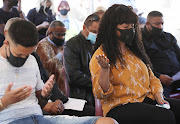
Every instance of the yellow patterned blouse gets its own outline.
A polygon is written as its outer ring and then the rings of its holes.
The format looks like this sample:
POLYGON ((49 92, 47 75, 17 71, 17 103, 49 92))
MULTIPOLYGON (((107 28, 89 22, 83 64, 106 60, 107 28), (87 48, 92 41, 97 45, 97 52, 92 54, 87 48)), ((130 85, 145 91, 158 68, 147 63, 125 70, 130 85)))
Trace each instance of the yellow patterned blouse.
POLYGON ((101 100, 102 107, 104 116, 113 108, 119 105, 127 104, 128 103, 143 102, 143 101, 146 96, 154 100, 154 99, 153 95, 158 92, 164 93, 163 92, 163 88, 159 79, 155 77, 151 69, 148 67, 137 57, 129 50, 127 50, 124 56, 124 58, 126 62, 126 67, 122 69, 119 61, 118 60, 116 64, 117 70, 115 67, 111 68, 110 74, 109 76, 110 82, 110 86, 107 92, 104 93, 98 81, 100 74, 100 68, 101 68, 97 61, 96 56, 97 55, 105 55, 101 47, 99 47, 94 54, 90 62, 90 70, 92 78, 93 87, 93 91, 94 95, 96 98, 101 100))

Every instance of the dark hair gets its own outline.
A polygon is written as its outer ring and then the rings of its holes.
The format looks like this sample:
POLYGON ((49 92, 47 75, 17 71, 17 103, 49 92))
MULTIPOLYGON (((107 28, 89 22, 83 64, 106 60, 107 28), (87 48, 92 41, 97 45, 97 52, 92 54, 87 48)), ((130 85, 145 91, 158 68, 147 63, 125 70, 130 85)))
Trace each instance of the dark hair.
POLYGON ((69 7, 69 11, 70 11, 70 7, 67 1, 66 0, 62 0, 59 5, 58 8, 58 12, 59 10, 59 8, 62 7, 63 3, 66 7, 69 7))
POLYGON ((64 28, 65 26, 61 21, 55 20, 51 22, 49 27, 46 33, 46 36, 50 34, 49 29, 50 28, 57 28, 55 27, 59 26, 64 28))
POLYGON ((140 30, 138 25, 139 25, 138 21, 138 17, 132 10, 132 8, 124 5, 114 4, 116 5, 112 5, 105 13, 101 19, 100 26, 98 31, 97 40, 95 44, 94 51, 97 50, 100 45, 102 45, 104 51, 110 62, 110 64, 114 65, 116 67, 115 65, 117 61, 118 58, 122 66, 122 64, 125 64, 126 65, 125 61, 122 58, 122 54, 120 50, 119 49, 119 43, 117 40, 116 31, 118 23, 119 24, 127 23, 128 24, 134 24, 135 31, 135 35, 132 45, 127 45, 128 47, 131 51, 133 53, 138 57, 146 64, 151 64, 147 55, 144 49, 143 43, 142 43, 141 39, 141 35, 140 30))
POLYGON ((100 19, 100 17, 96 14, 92 14, 90 15, 85 19, 84 24, 85 25, 88 27, 92 25, 92 22, 97 21, 97 23, 100 19))
POLYGON ((55 20, 53 21, 52 21, 49 27, 52 28, 56 28, 58 26, 65 27, 65 26, 61 21, 55 20))
POLYGON ((31 47, 37 45, 38 41, 38 33, 35 25, 29 21, 23 20, 18 20, 20 21, 16 21, 12 23, 8 30, 9 35, 11 39, 12 39, 14 43, 21 45, 25 47, 31 47))
POLYGON ((151 11, 148 15, 147 17, 149 18, 150 17, 163 17, 163 14, 161 12, 157 11, 151 11))

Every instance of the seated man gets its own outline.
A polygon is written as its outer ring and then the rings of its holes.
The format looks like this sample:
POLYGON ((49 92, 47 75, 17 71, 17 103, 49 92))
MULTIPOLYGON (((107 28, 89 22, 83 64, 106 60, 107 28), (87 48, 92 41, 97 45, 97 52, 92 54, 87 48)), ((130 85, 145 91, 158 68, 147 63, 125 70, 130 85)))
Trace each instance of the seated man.
POLYGON ((36 52, 39 56, 42 62, 44 67, 50 76, 52 73, 56 75, 55 78, 55 83, 57 83, 58 84, 61 91, 65 94, 65 86, 63 82, 64 81, 62 75, 62 53, 64 42, 64 38, 66 29, 64 28, 64 24, 58 21, 53 21, 50 25, 50 26, 47 31, 47 37, 46 37, 39 42, 36 49, 36 52))
POLYGON ((83 26, 83 30, 77 35, 66 42, 64 49, 64 63, 65 69, 67 72, 67 76, 69 80, 70 88, 70 97, 83 99, 86 100, 88 105, 94 106, 94 97, 92 91, 92 86, 91 77, 89 69, 89 64, 92 54, 92 52, 93 46, 96 40, 96 36, 98 32, 99 22, 100 18, 98 15, 94 14, 90 15, 86 18, 86 19, 83 26))
POLYGON ((161 13, 157 11, 153 11, 149 13, 147 17, 147 21, 145 26, 143 30, 142 28, 142 38, 144 45, 146 51, 153 65, 154 69, 155 70, 153 70, 155 74, 161 81, 164 87, 164 94, 167 98, 171 94, 173 87, 179 87, 180 85, 180 81, 174 82, 173 81, 171 77, 177 73, 179 70, 180 72, 180 49, 174 36, 171 34, 163 31, 163 26, 164 22, 162 13, 161 13))
POLYGON ((5 40, 2 47, 0 49, 0 81, 0 122, 7 124, 7 123, 14 124, 25 124, 23 123, 30 124, 36 123, 43 124, 58 124, 63 122, 64 124, 79 123, 97 123, 95 124, 102 123, 110 123, 114 124, 116 122, 110 118, 89 117, 80 118, 76 117, 70 117, 72 118, 61 116, 42 116, 42 111, 38 103, 38 99, 42 109, 44 106, 44 104, 41 104, 47 98, 50 93, 53 86, 53 74, 49 79, 44 86, 42 81, 40 75, 37 63, 35 59, 31 54, 34 50, 38 41, 38 34, 35 25, 28 21, 23 20, 19 20, 12 23, 7 32, 5 32, 5 40), (72 121, 73 118, 73 123, 72 121))
MULTIPOLYGON (((64 80, 62 76, 62 61, 63 57, 62 55, 64 40, 65 35, 66 31, 65 26, 62 22, 58 21, 52 21, 50 25, 47 32, 47 37, 46 37, 39 42, 37 46, 36 51, 40 58, 46 71, 49 75, 53 74, 57 75, 55 77, 54 83, 59 85, 57 85, 52 89, 56 89, 56 93, 53 93, 52 97, 61 96, 63 95, 61 93, 57 91, 59 86, 59 89, 65 94, 64 80)), ((95 112, 94 107, 93 107, 86 105, 85 104, 83 111, 68 110, 64 110, 62 114, 70 115, 83 116, 92 115, 90 116, 95 115, 95 112)), ((59 98, 64 98, 65 96, 61 97, 59 98)), ((53 92, 54 90, 52 90, 52 91, 53 92)), ((56 98, 55 100, 57 100, 56 98)), ((53 100, 54 102, 54 99, 53 100)))
MULTIPOLYGON (((42 109, 45 110, 46 111, 43 111, 44 113, 43 114, 61 114, 63 112, 64 108, 64 106, 62 104, 68 101, 68 98, 66 96, 62 95, 62 94, 59 90, 57 84, 54 84, 51 94, 50 99, 54 102, 50 102, 50 104, 47 104, 47 101, 44 101, 44 106, 46 106, 42 109), (62 105, 55 110, 50 108, 53 108, 53 104, 55 104, 62 105), (47 113, 48 112, 44 112, 47 111, 49 112, 47 113)), ((31 53, 31 56, 32 54, 35 58, 38 64, 38 66, 40 71, 41 79, 44 81, 42 82, 46 82, 49 78, 49 77, 46 72, 40 59, 37 53, 35 52, 31 53)), ((4 32, 8 32, 7 31, 12 23, 16 21, 23 20, 20 18, 15 17, 17 18, 12 18, 8 20, 5 26, 4 31, 4 32)))

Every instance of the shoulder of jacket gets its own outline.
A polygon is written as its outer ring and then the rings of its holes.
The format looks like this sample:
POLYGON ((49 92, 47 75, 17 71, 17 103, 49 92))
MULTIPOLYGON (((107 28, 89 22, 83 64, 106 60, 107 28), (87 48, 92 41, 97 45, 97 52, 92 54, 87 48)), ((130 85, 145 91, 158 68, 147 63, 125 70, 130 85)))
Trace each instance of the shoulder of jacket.
POLYGON ((174 37, 171 33, 167 32, 163 32, 165 35, 169 36, 174 37))
POLYGON ((65 46, 69 46, 75 48, 75 47, 79 47, 81 44, 81 39, 79 35, 77 35, 73 37, 66 42, 65 46))

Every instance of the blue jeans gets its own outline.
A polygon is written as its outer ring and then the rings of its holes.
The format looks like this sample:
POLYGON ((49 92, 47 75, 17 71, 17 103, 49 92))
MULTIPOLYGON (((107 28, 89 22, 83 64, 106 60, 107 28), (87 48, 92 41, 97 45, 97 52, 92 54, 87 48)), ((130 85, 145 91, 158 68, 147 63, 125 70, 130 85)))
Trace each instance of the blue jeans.
POLYGON ((93 116, 80 117, 72 116, 65 115, 51 116, 46 116, 32 115, 32 116, 17 120, 10 123, 8 124, 95 124, 95 122, 101 117, 93 116))
POLYGON ((16 120, 8 124, 54 124, 52 123, 48 120, 43 117, 44 116, 38 115, 31 115, 31 116, 16 120))

